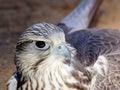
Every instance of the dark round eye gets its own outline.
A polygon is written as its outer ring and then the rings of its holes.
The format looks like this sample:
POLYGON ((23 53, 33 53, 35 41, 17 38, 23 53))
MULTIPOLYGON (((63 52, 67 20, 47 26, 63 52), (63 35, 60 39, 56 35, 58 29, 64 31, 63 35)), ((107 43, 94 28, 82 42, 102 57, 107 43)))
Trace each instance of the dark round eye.
POLYGON ((36 41, 36 46, 39 48, 44 48, 46 45, 44 41, 36 41))

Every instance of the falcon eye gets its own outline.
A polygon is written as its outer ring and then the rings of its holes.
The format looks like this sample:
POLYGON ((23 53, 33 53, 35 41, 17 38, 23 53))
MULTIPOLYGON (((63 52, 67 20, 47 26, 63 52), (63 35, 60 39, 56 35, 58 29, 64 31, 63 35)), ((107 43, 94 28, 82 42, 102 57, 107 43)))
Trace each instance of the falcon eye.
POLYGON ((41 50, 46 50, 50 48, 50 44, 48 42, 42 41, 35 41, 34 44, 35 48, 41 50))
POLYGON ((46 45, 44 41, 36 41, 36 46, 39 48, 44 48, 46 45))

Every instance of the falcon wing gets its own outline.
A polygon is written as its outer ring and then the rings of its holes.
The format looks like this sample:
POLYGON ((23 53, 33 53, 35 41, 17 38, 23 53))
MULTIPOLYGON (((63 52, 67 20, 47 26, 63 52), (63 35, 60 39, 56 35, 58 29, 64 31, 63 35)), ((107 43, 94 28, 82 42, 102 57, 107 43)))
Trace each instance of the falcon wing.
POLYGON ((10 78, 7 83, 7 90, 17 90, 18 78, 18 73, 17 72, 13 73, 13 74, 10 78))
POLYGON ((65 31, 65 33, 78 31, 84 29, 88 28, 93 18, 96 14, 103 0, 82 0, 82 2, 68 15, 63 19, 62 19, 58 25, 59 26, 65 31))
MULTIPOLYGON (((77 55, 81 63, 85 66, 91 66, 96 64, 96 62, 102 60, 101 62, 106 62, 103 60, 107 59, 108 63, 108 72, 105 77, 98 73, 96 77, 97 79, 95 83, 94 89, 92 87, 92 90, 118 90, 120 89, 120 30, 97 29, 85 29, 87 30, 82 30, 69 34, 67 41, 73 45, 76 49, 78 53, 78 55, 77 55), (104 58, 100 59, 102 58, 99 56, 103 56, 104 58)), ((106 69, 101 63, 100 68, 101 66, 101 70, 105 68, 106 69)), ((101 72, 99 68, 98 72, 101 72)), ((95 68, 97 68, 96 66, 95 68)), ((103 71, 105 71, 104 69, 103 71)))
POLYGON ((78 56, 80 60, 80 62, 86 65, 86 66, 93 65, 96 61, 98 57, 98 56, 102 55, 106 56, 111 55, 120 54, 120 30, 115 30, 99 29, 85 29, 87 30, 82 30, 69 34, 68 38, 67 39, 68 42, 74 47, 75 47, 79 55, 78 56))

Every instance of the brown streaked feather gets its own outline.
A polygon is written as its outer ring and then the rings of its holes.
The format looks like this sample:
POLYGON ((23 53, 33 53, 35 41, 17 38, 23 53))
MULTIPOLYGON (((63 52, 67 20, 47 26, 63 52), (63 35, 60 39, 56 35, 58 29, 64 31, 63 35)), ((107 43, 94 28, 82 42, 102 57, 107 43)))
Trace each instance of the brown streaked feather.
POLYGON ((108 71, 109 71, 107 75, 105 76, 107 77, 100 76, 102 75, 97 75, 97 80, 95 84, 95 88, 93 89, 98 90, 119 90, 120 88, 120 54, 115 54, 117 55, 112 55, 107 57, 108 59, 109 66, 108 71))

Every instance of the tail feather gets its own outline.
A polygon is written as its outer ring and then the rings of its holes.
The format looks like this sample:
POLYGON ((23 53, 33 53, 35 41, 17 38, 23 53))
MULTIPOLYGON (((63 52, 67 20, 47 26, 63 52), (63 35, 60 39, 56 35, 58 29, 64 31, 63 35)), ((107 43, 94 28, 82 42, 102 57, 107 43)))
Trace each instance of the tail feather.
POLYGON ((83 0, 72 12, 63 19, 61 21, 58 25, 58 26, 62 24, 63 25, 64 24, 70 31, 71 32, 78 31, 79 30, 88 28, 93 17, 96 13, 100 6, 103 0, 83 0))

